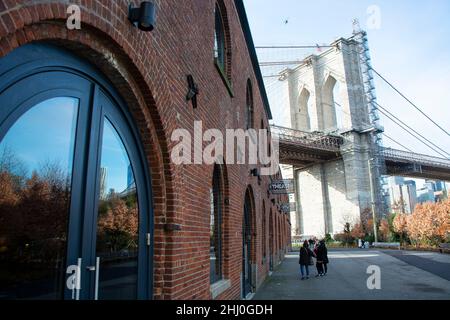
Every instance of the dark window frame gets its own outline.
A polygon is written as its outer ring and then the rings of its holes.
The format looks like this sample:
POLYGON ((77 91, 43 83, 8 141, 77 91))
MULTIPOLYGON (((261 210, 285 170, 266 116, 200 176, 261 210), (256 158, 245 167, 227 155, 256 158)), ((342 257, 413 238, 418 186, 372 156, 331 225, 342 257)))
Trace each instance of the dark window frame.
POLYGON ((255 128, 255 124, 254 103, 253 89, 251 80, 249 79, 247 80, 246 93, 246 129, 250 129, 255 128))
POLYGON ((263 201, 262 206, 262 243, 263 255, 262 253, 263 259, 262 264, 264 265, 266 261, 267 255, 267 250, 266 241, 267 243, 266 235, 267 227, 266 210, 265 201, 263 201))
POLYGON ((230 67, 231 59, 231 45, 229 37, 229 32, 228 21, 226 13, 226 9, 223 3, 220 0, 215 3, 214 16, 214 63, 218 71, 220 76, 232 98, 234 95, 231 79, 231 65, 230 67))
POLYGON ((223 257, 224 245, 223 247, 224 240, 223 215, 224 211, 223 180, 222 171, 219 165, 217 163, 214 167, 212 186, 213 207, 210 214, 210 233, 212 230, 214 234, 210 234, 210 250, 213 250, 215 254, 215 260, 211 259, 212 252, 210 251, 210 284, 216 283, 224 279, 224 268, 223 257), (217 242, 212 246, 213 238, 214 237, 217 242), (212 218, 214 220, 214 224, 211 223, 212 218), (211 264, 214 263, 214 268, 211 264), (214 274, 211 272, 214 270, 214 274))

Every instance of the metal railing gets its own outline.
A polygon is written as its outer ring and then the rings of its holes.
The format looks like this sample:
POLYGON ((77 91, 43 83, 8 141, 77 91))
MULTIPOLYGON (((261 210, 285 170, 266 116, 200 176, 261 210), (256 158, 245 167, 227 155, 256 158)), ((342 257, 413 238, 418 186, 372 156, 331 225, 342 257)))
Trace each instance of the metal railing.
POLYGON ((439 167, 450 169, 450 159, 436 157, 415 153, 399 150, 388 148, 383 148, 381 152, 386 160, 392 160, 405 161, 418 164, 439 167))
MULTIPOLYGON (((271 130, 272 135, 280 140, 280 142, 289 142, 300 146, 317 150, 322 150, 326 151, 339 152, 344 140, 342 137, 318 132, 307 132, 288 128, 280 126, 272 125, 271 130)), ((380 156, 386 160, 399 161, 450 169, 450 159, 442 158, 416 153, 409 152, 390 148, 381 148, 379 156, 380 156)))
POLYGON ((288 128, 280 126, 272 125, 271 130, 272 135, 279 138, 280 142, 287 141, 297 144, 300 146, 316 149, 335 152, 340 152, 340 147, 343 143, 343 138, 329 135, 322 133, 310 132, 306 132, 298 130, 288 128))

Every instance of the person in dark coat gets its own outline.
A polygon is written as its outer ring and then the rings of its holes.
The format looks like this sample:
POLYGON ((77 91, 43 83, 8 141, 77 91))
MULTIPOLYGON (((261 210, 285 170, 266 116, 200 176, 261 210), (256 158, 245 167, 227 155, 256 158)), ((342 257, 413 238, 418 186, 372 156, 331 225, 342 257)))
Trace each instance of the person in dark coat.
POLYGON ((323 269, 323 263, 320 259, 319 261, 319 249, 320 243, 318 243, 315 247, 313 251, 316 257, 316 265, 317 273, 316 277, 322 276, 324 272, 323 269))
POLYGON ((319 245, 317 249, 317 261, 316 265, 318 273, 319 276, 323 276, 327 274, 327 264, 329 263, 326 245, 324 240, 322 240, 319 245))
POLYGON ((310 262, 314 254, 309 248, 309 246, 308 241, 305 240, 303 245, 304 246, 300 248, 299 260, 301 276, 301 280, 309 279, 309 268, 310 262))

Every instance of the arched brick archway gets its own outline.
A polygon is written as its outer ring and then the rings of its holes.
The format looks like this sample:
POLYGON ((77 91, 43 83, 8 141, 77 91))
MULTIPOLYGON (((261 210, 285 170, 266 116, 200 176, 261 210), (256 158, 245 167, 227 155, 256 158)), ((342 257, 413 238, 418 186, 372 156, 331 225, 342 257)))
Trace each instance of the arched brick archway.
POLYGON ((111 32, 107 24, 98 18, 101 12, 96 12, 92 9, 83 11, 82 33, 68 31, 65 24, 66 14, 66 6, 60 3, 38 4, 31 4, 11 9, 9 14, 23 17, 16 24, 8 24, 7 34, 3 34, 0 43, 0 56, 4 56, 10 53, 15 49, 29 43, 34 43, 38 42, 47 43, 69 50, 90 63, 100 70, 116 89, 127 105, 132 115, 140 134, 148 166, 152 172, 152 186, 154 198, 154 297, 158 299, 164 299, 164 292, 170 293, 170 289, 165 284, 163 275, 169 263, 165 262, 166 251, 164 238, 169 235, 164 230, 165 226, 176 219, 174 211, 167 204, 174 203, 171 171, 175 170, 170 164, 168 152, 168 134, 160 113, 157 107, 148 83, 159 80, 149 78, 149 74, 143 74, 144 66, 140 60, 135 58, 139 55, 126 41, 126 33, 130 31, 125 27, 119 32, 111 32))

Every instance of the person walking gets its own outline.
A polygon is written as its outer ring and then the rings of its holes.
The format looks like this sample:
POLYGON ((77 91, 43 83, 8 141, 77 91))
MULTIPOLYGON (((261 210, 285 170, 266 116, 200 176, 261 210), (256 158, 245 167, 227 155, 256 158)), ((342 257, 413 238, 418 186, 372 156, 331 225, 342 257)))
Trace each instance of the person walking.
POLYGON ((301 280, 309 279, 309 268, 310 262, 314 254, 309 248, 309 242, 305 240, 303 244, 303 247, 300 248, 299 259, 300 268, 301 276, 301 280))
POLYGON ((317 271, 316 278, 323 275, 323 265, 321 260, 319 260, 319 247, 320 243, 317 243, 315 246, 313 251, 316 258, 316 267, 317 271))
POLYGON ((311 237, 308 241, 309 243, 309 247, 312 251, 314 249, 315 243, 314 239, 312 238, 311 237))
POLYGON ((327 266, 329 262, 327 248, 324 240, 321 240, 317 249, 317 262, 316 266, 319 274, 319 276, 324 276, 327 274, 328 268, 327 266))

